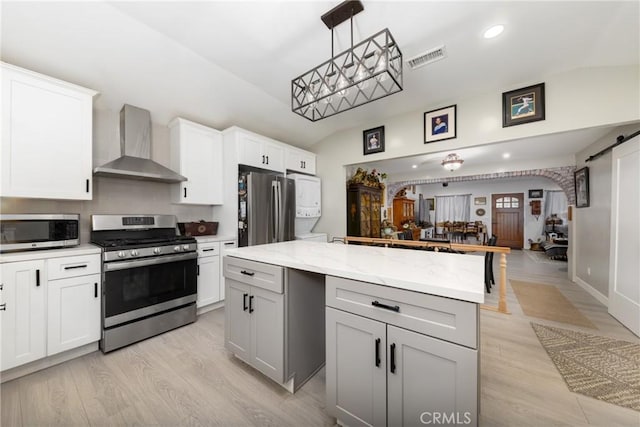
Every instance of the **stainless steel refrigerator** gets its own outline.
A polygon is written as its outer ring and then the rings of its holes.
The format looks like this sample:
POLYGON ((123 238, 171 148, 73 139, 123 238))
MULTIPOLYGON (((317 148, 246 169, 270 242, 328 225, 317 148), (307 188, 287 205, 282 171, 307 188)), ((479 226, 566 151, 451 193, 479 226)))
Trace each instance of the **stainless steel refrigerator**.
POLYGON ((253 171, 240 171, 238 182, 239 217, 238 224, 238 246, 248 246, 294 240, 295 202, 295 181, 279 175, 253 171))

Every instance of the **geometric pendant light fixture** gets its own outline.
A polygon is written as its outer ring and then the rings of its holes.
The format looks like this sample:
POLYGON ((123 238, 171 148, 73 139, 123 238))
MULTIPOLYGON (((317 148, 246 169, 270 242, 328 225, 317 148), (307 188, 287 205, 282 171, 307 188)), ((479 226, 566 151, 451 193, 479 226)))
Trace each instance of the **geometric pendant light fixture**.
POLYGON ((359 1, 345 1, 320 17, 331 32, 331 58, 323 63, 292 80, 291 88, 292 104, 292 111, 314 122, 365 104, 398 92, 402 90, 402 54, 389 30, 385 29, 363 40, 357 44, 353 45, 353 16, 364 9, 363 4, 359 1), (351 24, 351 47, 334 56, 333 30, 336 26, 350 18, 351 24))

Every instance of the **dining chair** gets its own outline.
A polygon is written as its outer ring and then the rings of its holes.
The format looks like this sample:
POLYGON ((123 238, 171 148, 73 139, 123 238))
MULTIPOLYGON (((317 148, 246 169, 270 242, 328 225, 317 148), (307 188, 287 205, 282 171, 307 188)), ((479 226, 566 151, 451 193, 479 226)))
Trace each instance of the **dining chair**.
MULTIPOLYGON (((491 285, 495 283, 493 272, 493 252, 485 252, 485 272, 484 276, 485 286, 487 293, 491 293, 490 292, 491 285)), ((497 236, 493 233, 489 240, 487 246, 496 246, 497 242, 497 236)))

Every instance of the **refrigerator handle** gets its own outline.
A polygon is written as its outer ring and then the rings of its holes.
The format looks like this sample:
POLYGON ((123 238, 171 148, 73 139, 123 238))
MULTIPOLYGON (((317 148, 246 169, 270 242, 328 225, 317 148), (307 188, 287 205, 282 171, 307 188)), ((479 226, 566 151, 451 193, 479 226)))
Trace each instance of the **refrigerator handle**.
POLYGON ((280 229, 282 218, 282 186, 280 181, 276 181, 276 192, 277 196, 276 209, 277 214, 276 221, 276 242, 281 242, 282 238, 280 235, 280 229))
POLYGON ((278 181, 272 181, 271 196, 271 216, 273 235, 269 236, 269 243, 277 242, 278 230, 279 211, 278 208, 278 193, 277 189, 278 185, 278 181))

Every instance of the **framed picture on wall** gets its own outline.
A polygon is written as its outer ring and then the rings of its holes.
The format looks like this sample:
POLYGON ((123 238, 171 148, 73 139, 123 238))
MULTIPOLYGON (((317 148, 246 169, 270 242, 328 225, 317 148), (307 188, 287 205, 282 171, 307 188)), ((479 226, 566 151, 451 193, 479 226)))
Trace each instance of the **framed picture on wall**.
POLYGON ((543 190, 541 189, 537 189, 531 190, 532 189, 528 190, 529 198, 532 199, 536 199, 543 198, 543 190))
POLYGON ((574 172, 575 191, 576 201, 576 207, 579 208, 585 207, 589 207, 590 202, 589 197, 589 171, 588 167, 584 167, 574 172))
POLYGON ((507 127, 537 121, 545 119, 545 87, 544 82, 531 86, 503 93, 502 96, 503 122, 503 127, 507 127))
POLYGON ((385 151, 384 140, 384 126, 379 127, 363 131, 363 155, 368 155, 368 154, 384 152, 385 151))
POLYGON ((486 197, 477 197, 475 198, 474 199, 474 205, 486 205, 486 197))
POLYGON ((456 120, 456 105, 452 105, 447 107, 446 107, 424 113, 424 143, 429 143, 444 140, 456 138, 456 131, 457 127, 456 120))
POLYGON ((434 211, 435 209, 435 198, 428 198, 424 200, 426 200, 427 208, 430 211, 434 211))

